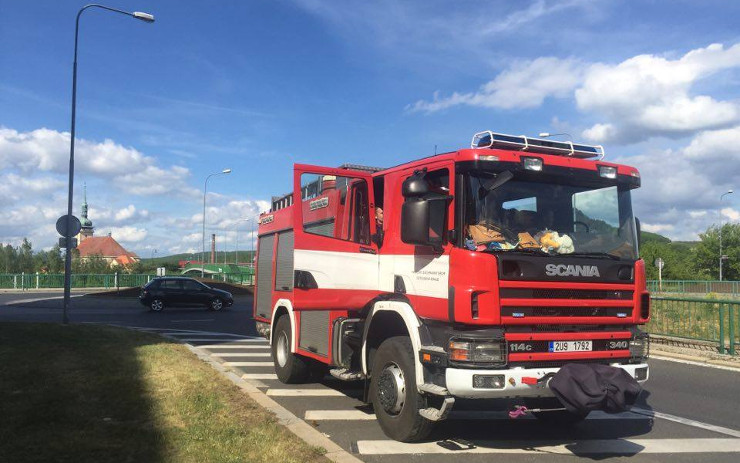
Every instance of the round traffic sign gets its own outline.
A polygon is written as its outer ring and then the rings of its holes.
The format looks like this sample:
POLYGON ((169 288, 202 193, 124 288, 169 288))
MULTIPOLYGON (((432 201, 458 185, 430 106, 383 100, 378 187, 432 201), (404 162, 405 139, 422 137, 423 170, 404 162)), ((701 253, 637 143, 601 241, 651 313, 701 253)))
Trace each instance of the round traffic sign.
POLYGON ((656 258, 654 262, 655 266, 662 269, 664 266, 664 261, 662 258, 658 257, 659 258, 656 258))
POLYGON ((67 230, 68 219, 68 215, 63 215, 57 220, 56 225, 56 229, 61 236, 65 237, 69 237, 76 236, 80 232, 81 228, 81 224, 78 218, 74 216, 71 216, 71 229, 67 230))

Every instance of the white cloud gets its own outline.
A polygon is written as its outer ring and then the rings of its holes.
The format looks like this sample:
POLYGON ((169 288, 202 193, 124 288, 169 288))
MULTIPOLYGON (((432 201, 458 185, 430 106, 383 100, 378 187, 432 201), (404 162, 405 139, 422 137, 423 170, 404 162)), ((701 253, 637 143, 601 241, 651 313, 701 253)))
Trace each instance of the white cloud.
MULTIPOLYGON (((671 226, 674 228, 652 229, 645 227, 649 231, 665 231, 667 236, 676 239, 698 239, 698 233, 705 231, 708 226, 718 223, 721 206, 720 195, 740 182, 740 152, 732 148, 740 142, 740 125, 733 128, 699 133, 684 149, 647 152, 639 155, 615 159, 616 162, 632 165, 640 170, 643 186, 633 194, 636 213, 645 223, 654 226, 671 226)), ((728 197, 724 202, 723 216, 736 221, 734 209, 728 206, 728 197)))
POLYGON ((549 97, 564 97, 569 96, 581 80, 583 65, 576 59, 560 59, 552 57, 543 57, 530 61, 521 61, 513 64, 489 82, 483 85, 477 92, 460 94, 456 92, 450 96, 442 98, 436 92, 432 101, 420 100, 408 106, 406 110, 432 112, 458 105, 465 105, 481 107, 508 109, 538 107, 549 97))
POLYGON ((730 220, 731 221, 740 221, 740 211, 732 208, 727 207, 729 208, 725 208, 721 209, 721 213, 723 217, 730 220))
POLYGON ((740 43, 727 48, 720 44, 712 44, 707 47, 690 51, 680 58, 673 60, 653 55, 639 55, 615 65, 595 64, 588 68, 582 86, 575 91, 576 104, 580 110, 601 115, 609 120, 609 124, 598 124, 582 133, 596 142, 618 141, 638 141, 657 135, 682 136, 703 130, 719 128, 740 120, 740 109, 735 102, 716 100, 708 95, 691 95, 692 87, 700 81, 722 70, 740 67, 740 43), (604 125, 612 126, 610 131, 599 129, 604 125))
POLYGON ((146 229, 129 226, 125 226, 121 227, 111 227, 109 231, 114 239, 122 243, 127 243, 136 244, 142 241, 147 237, 148 233, 146 229))
MULTIPOLYGON (((150 195, 166 193, 172 193, 190 196, 197 194, 197 189, 191 188, 186 183, 190 173, 189 169, 177 165, 166 168, 159 167, 154 157, 146 156, 134 148, 125 147, 106 138, 102 143, 78 138, 75 149, 75 170, 77 174, 88 174, 108 179, 123 192, 138 195, 150 195)), ((61 174, 68 172, 70 133, 41 128, 26 133, 0 126, 0 164, 5 169, 14 169, 26 175, 39 171, 61 174)))
POLYGON ((669 232, 675 229, 674 225, 670 224, 654 224, 642 223, 641 228, 646 231, 656 233, 669 232))

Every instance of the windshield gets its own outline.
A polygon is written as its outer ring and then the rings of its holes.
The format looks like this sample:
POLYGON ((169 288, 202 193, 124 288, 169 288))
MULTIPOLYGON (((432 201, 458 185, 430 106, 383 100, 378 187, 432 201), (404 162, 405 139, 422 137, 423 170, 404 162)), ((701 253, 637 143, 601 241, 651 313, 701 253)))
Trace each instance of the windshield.
POLYGON ((629 189, 615 186, 584 186, 537 182, 511 178, 497 179, 496 174, 480 172, 468 174, 466 181, 465 247, 474 251, 505 252, 514 251, 553 255, 579 255, 610 256, 614 258, 637 259, 636 236, 629 189))

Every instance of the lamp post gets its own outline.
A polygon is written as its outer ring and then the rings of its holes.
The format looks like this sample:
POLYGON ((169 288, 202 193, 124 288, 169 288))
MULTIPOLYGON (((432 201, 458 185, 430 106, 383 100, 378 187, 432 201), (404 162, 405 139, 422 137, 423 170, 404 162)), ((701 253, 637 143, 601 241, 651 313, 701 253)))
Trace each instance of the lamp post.
MULTIPOLYGON (((77 77, 77 65, 79 24, 82 13, 89 8, 97 8, 129 16, 142 21, 150 23, 154 23, 154 16, 148 13, 142 12, 129 12, 113 8, 98 4, 89 4, 82 7, 78 12, 76 17, 74 51, 72 92, 70 157, 69 162, 68 199, 67 230, 72 230, 73 203, 74 165, 75 131, 76 121, 76 99, 77 77)), ((68 308, 70 300, 71 286, 71 266, 72 236, 65 236, 65 270, 64 287, 63 310, 63 323, 68 324, 68 308)))
POLYGON ((231 169, 227 168, 222 170, 221 172, 212 173, 206 177, 204 185, 203 206, 202 229, 202 245, 201 262, 202 260, 201 276, 203 279, 204 275, 205 260, 204 262, 205 254, 205 225, 206 203, 207 185, 210 178, 217 175, 227 174, 231 173, 231 169))
POLYGON ((724 196, 731 194, 735 191, 731 189, 721 195, 720 198, 719 223, 719 282, 723 281, 723 262, 724 258, 722 250, 722 215, 721 206, 724 196))

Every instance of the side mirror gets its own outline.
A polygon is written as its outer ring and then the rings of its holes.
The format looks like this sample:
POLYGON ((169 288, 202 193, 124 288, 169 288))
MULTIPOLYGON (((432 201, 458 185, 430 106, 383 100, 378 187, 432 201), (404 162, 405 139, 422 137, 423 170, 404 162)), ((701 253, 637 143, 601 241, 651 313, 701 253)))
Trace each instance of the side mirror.
POLYGON ((427 198, 410 197, 403 203, 401 214, 401 239, 404 243, 425 246, 431 246, 438 250, 444 242, 447 206, 450 196, 435 195, 427 198))

